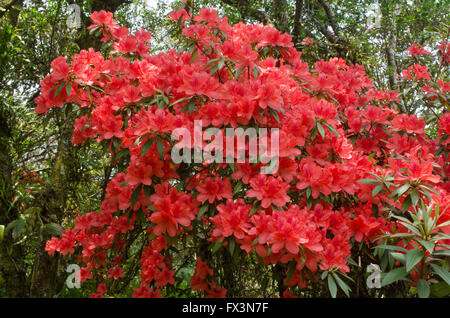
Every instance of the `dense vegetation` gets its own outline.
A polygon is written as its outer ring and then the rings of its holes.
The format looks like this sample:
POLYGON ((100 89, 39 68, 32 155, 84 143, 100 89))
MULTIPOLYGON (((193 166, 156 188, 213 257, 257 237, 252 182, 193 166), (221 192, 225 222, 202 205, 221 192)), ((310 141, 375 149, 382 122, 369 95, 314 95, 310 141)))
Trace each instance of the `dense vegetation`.
MULTIPOLYGON (((125 297, 224 297, 337 297, 444 297, 450 295, 449 251, 450 205, 450 119, 448 69, 450 57, 448 1, 244 1, 236 0, 160 2, 155 9, 140 1, 34 1, 14 0, 0 2, 0 176, 0 295, 7 297, 125 297), (173 149, 177 147, 170 134, 179 127, 193 133, 196 120, 202 120, 204 128, 279 128, 279 169, 271 174, 257 173, 266 162, 259 156, 256 163, 173 162, 173 149), (69 263, 81 266, 81 288, 69 289, 65 283, 69 263), (383 275, 379 289, 367 287, 369 264, 378 264, 383 275)), ((216 143, 214 155, 226 148, 216 143)))

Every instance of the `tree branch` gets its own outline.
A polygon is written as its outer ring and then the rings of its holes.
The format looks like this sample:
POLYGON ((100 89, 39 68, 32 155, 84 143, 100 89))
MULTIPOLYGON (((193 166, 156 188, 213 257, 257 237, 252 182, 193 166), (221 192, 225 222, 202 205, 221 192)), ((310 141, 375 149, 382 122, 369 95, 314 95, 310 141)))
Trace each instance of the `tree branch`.
POLYGON ((331 26, 334 32, 337 37, 340 37, 340 32, 337 24, 336 21, 334 13, 328 3, 323 0, 320 0, 318 1, 324 9, 331 26))
POLYGON ((252 8, 249 2, 244 0, 222 0, 222 2, 243 11, 245 14, 254 19, 264 24, 268 24, 271 20, 268 14, 263 11, 252 8))
POLYGON ((294 44, 296 44, 301 41, 300 37, 300 34, 302 26, 303 3, 303 0, 296 0, 295 6, 294 25, 292 33, 294 44))

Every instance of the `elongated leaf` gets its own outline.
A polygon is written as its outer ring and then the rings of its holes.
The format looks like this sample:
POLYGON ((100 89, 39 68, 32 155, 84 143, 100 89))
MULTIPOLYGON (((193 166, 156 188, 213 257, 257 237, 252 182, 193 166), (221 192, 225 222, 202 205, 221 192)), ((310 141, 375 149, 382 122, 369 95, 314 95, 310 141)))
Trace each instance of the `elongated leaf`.
POLYGON ((58 87, 54 93, 54 96, 52 97, 56 98, 56 96, 60 94, 62 90, 63 86, 64 88, 65 82, 62 82, 58 87))
POLYGON ((257 65, 254 69, 253 67, 252 73, 255 79, 257 79, 258 75, 258 69, 257 65))
POLYGON ((445 297, 450 295, 450 285, 444 282, 438 282, 440 283, 432 284, 431 289, 431 293, 433 297, 445 297))
POLYGON ((404 267, 400 267, 402 268, 397 268, 385 274, 382 280, 381 287, 383 287, 395 282, 405 277, 408 273, 404 267))
POLYGON ((372 193, 372 197, 374 197, 384 189, 384 185, 382 184, 377 185, 373 190, 372 193))
POLYGON ((448 271, 440 266, 439 265, 431 264, 431 266, 436 274, 438 274, 449 286, 450 284, 450 275, 449 271, 448 271))
POLYGON ((141 152, 141 157, 143 157, 148 151, 153 144, 154 142, 154 138, 150 138, 142 147, 141 152))
POLYGON ((399 246, 389 245, 379 245, 374 248, 376 248, 390 250, 406 252, 407 250, 404 248, 399 246))
POLYGON ((426 241, 421 239, 417 239, 417 240, 421 245, 427 249, 429 253, 432 253, 434 249, 435 245, 435 243, 430 241, 426 241))
POLYGON ((139 184, 133 192, 130 199, 131 201, 131 205, 133 208, 135 204, 136 204, 142 189, 142 184, 139 184))
POLYGON ((402 206, 402 211, 404 211, 408 210, 411 205, 411 197, 408 195, 404 200, 402 206))
POLYGON ((364 184, 370 184, 374 185, 379 183, 378 180, 374 179, 361 179, 356 182, 364 184))
POLYGON ((434 251, 433 256, 446 256, 450 257, 450 250, 437 250, 439 251, 434 251))
POLYGON ((338 137, 340 137, 340 136, 336 129, 328 123, 326 121, 322 123, 327 127, 328 127, 329 130, 338 137))
POLYGON ((219 240, 217 240, 215 244, 214 244, 212 249, 212 253, 214 253, 218 251, 222 245, 222 242, 219 240))
POLYGON ((323 139, 325 136, 325 131, 322 125, 320 124, 322 123, 317 123, 317 128, 319 133, 322 137, 323 139))
POLYGON ((418 294, 420 298, 428 298, 430 294, 430 288, 429 283, 422 279, 421 278, 418 282, 417 286, 418 294))
POLYGON ((409 272, 419 263, 424 256, 424 252, 421 250, 417 248, 418 249, 408 250, 408 252, 406 254, 406 270, 409 272))
POLYGON ((418 190, 414 189, 410 192, 411 199, 413 206, 416 206, 419 200, 419 196, 417 191, 418 190))
POLYGON ((244 70, 245 70, 245 66, 243 67, 237 71, 235 76, 234 78, 235 80, 239 79, 239 78, 244 70))
POLYGON ((336 298, 337 292, 337 286, 335 281, 332 275, 328 275, 327 279, 328 281, 328 286, 330 293, 333 298, 336 298))
POLYGON ((409 223, 403 222, 398 222, 401 224, 417 235, 419 235, 420 237, 421 234, 419 230, 420 229, 418 229, 414 226, 409 223))
POLYGON ((406 255, 402 253, 392 252, 391 254, 394 259, 402 263, 403 264, 407 263, 406 262, 406 255))
POLYGON ((161 138, 158 138, 157 141, 157 147, 160 158, 163 158, 164 156, 164 146, 161 138))
POLYGON ((258 206, 253 206, 250 212, 249 216, 251 216, 257 212, 259 208, 258 206))
POLYGON ((396 189, 392 194, 393 197, 396 196, 400 197, 412 186, 408 183, 406 183, 396 189))
POLYGON ((338 274, 334 273, 333 272, 333 276, 341 289, 343 290, 347 297, 349 297, 349 291, 351 291, 350 287, 340 278, 338 274))
POLYGON ((71 91, 72 87, 71 82, 68 82, 66 86, 66 92, 68 97, 70 97, 71 93, 71 91))
POLYGON ((229 250, 231 255, 235 254, 234 253, 235 247, 235 241, 232 237, 229 241, 229 250))
POLYGON ((289 283, 294 275, 296 270, 296 264, 294 263, 290 265, 289 270, 286 277, 286 283, 289 283))
POLYGON ((190 63, 192 64, 196 61, 198 53, 198 48, 195 48, 191 55, 190 59, 190 63))
POLYGON ((209 205, 205 204, 207 205, 204 205, 200 208, 197 218, 200 219, 202 218, 204 214, 208 209, 209 205))

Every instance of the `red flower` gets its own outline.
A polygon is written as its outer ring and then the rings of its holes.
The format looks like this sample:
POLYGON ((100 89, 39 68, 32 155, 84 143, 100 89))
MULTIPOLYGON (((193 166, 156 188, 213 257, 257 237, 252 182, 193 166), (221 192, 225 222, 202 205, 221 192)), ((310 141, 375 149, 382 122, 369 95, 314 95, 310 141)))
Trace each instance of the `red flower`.
POLYGON ((200 192, 197 198, 198 201, 203 202, 207 200, 211 203, 217 200, 226 199, 232 199, 232 191, 231 184, 229 179, 225 178, 223 180, 218 177, 214 178, 208 177, 200 183, 196 188, 200 192))
POLYGON ((302 190, 311 187, 312 198, 317 198, 321 192, 324 195, 329 195, 331 192, 332 177, 329 171, 325 168, 323 168, 315 163, 311 160, 304 159, 300 162, 298 171, 299 173, 297 177, 299 181, 296 185, 297 189, 302 190))
POLYGON ((217 227, 212 231, 212 236, 222 238, 228 237, 232 235, 238 239, 243 239, 247 233, 250 227, 249 221, 249 217, 251 209, 251 206, 246 205, 243 199, 238 199, 235 203, 231 200, 227 200, 226 204, 221 204, 217 206, 218 214, 214 217, 210 218, 211 222, 217 227))
POLYGON ((423 55, 430 54, 430 52, 424 49, 420 44, 416 46, 414 43, 408 48, 408 53, 413 56, 423 55))
POLYGON ((260 174, 250 180, 251 189, 246 192, 247 197, 254 197, 261 201, 261 207, 268 208, 272 204, 281 207, 291 200, 287 193, 288 188, 289 190, 289 184, 282 181, 281 177, 276 177, 260 174))
POLYGON ((111 268, 109 271, 109 275, 108 278, 114 278, 116 280, 122 277, 124 277, 124 269, 122 267, 118 267, 116 266, 115 268, 111 268))

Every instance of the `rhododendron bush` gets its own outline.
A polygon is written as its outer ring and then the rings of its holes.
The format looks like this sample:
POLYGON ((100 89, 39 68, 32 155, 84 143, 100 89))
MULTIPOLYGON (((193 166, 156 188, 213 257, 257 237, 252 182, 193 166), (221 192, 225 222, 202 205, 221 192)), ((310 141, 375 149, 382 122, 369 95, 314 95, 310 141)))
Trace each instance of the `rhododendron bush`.
MULTIPOLYGON (((211 9, 201 9, 197 16, 181 8, 169 15, 181 33, 180 49, 150 55, 151 31, 141 30, 134 33, 118 24, 111 13, 103 11, 92 13, 91 33, 101 35, 106 48, 103 52, 84 50, 70 58, 58 57, 51 63, 52 71, 42 82, 35 112, 50 115, 53 108, 71 104, 76 114, 72 142, 76 145, 90 142, 103 144, 114 165, 114 175, 107 187, 105 199, 97 211, 79 215, 65 233, 47 242, 46 251, 52 255, 62 254, 80 264, 82 288, 91 288, 92 297, 120 295, 121 286, 138 277, 133 297, 158 297, 184 295, 216 297, 235 296, 355 296, 358 283, 371 295, 393 296, 400 289, 402 295, 446 295, 450 278, 446 259, 449 255, 450 191, 448 82, 432 77, 420 59, 430 53, 416 44, 410 48, 411 66, 404 70, 399 80, 422 91, 424 100, 440 109, 437 133, 426 135, 427 123, 419 116, 399 113, 397 105, 404 96, 398 92, 377 90, 361 65, 350 65, 338 57, 308 65, 294 47, 290 35, 282 33, 270 26, 238 24, 231 25, 211 9), (194 148, 195 122, 201 122, 203 128, 259 128, 278 129, 278 166, 269 173, 260 172, 267 163, 261 156, 250 162, 250 147, 244 149, 247 161, 219 162, 212 160, 177 162, 172 158, 174 148, 182 146, 184 155, 194 148), (374 263, 381 268, 381 285, 368 291, 366 267, 374 263), (180 128, 190 132, 191 138, 173 138, 171 133, 180 128), (140 268, 128 267, 129 259, 140 257, 140 268)), ((445 43, 436 51, 442 67, 448 66, 449 44, 445 43)), ((226 149, 224 142, 216 145, 215 152, 226 149)), ((203 149, 209 145, 208 138, 203 138, 203 149)))

